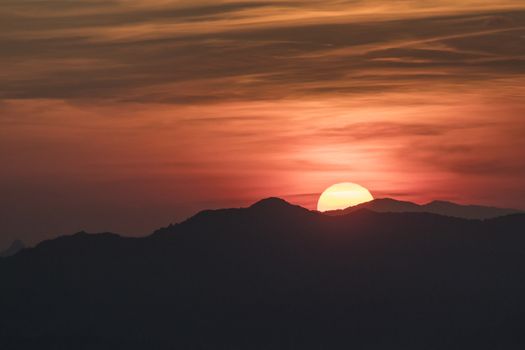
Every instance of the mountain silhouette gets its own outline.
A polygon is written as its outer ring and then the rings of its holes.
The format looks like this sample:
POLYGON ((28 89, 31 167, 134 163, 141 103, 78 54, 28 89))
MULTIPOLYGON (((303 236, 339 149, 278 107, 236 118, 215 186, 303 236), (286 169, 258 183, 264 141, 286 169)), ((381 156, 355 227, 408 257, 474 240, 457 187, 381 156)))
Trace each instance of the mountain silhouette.
POLYGON ((406 201, 401 201, 389 198, 379 198, 359 205, 347 208, 343 210, 335 210, 324 213, 328 215, 344 215, 360 209, 367 209, 378 212, 423 212, 469 219, 488 219, 508 215, 522 213, 521 211, 514 209, 501 208, 473 205, 462 205, 446 201, 433 201, 423 205, 419 205, 415 203, 406 201))
POLYGON ((519 214, 484 220, 471 220, 428 213, 381 213, 363 209, 345 215, 331 216, 297 207, 275 197, 244 208, 206 210, 180 223, 163 228, 144 238, 126 238, 111 233, 89 234, 83 232, 43 242, 0 261, 0 348, 11 349, 400 349, 523 349, 525 339, 525 215, 519 214))
POLYGON ((14 255, 20 251, 25 248, 25 246, 23 242, 19 240, 15 240, 5 251, 1 252, 0 253, 0 257, 8 257, 14 255))

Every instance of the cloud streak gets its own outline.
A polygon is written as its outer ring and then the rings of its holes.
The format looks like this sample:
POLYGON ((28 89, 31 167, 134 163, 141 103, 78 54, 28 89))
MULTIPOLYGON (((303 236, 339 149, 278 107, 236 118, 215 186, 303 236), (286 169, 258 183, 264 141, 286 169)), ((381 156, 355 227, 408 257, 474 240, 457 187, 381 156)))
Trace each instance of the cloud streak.
POLYGON ((482 6, 473 0, 460 6, 438 0, 419 7, 412 2, 398 2, 392 15, 389 2, 307 1, 278 1, 201 3, 155 2, 145 8, 140 2, 56 2, 8 1, 0 13, 1 27, 0 43, 4 49, 0 61, 4 67, 0 73, 5 82, 0 89, 0 96, 4 98, 112 99, 175 103, 232 100, 273 99, 336 93, 361 93, 415 89, 421 84, 446 84, 457 80, 476 82, 524 73, 525 7, 516 2, 500 3, 499 8, 482 6))

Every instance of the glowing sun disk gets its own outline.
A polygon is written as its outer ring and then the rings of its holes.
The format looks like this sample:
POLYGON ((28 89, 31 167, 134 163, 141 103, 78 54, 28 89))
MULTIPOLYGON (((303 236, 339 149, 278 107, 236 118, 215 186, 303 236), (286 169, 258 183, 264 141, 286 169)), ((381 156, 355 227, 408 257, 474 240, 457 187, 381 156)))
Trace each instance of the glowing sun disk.
POLYGON ((374 199, 370 192, 362 186, 352 183, 338 183, 327 188, 321 195, 318 200, 317 209, 322 212, 332 210, 344 209, 348 207, 357 205, 374 199))

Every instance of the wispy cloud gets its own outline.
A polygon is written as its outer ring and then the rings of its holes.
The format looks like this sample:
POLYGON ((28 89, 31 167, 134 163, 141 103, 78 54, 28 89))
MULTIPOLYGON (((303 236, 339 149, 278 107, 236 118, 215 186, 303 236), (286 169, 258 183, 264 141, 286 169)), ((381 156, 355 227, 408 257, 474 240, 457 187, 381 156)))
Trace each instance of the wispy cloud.
POLYGON ((405 1, 329 1, 185 2, 155 1, 146 5, 140 1, 80 2, 60 1, 25 1, 6 1, 0 13, 0 42, 2 49, 0 74, 5 83, 0 87, 0 98, 104 98, 178 103, 204 101, 268 99, 340 93, 367 93, 371 91, 414 90, 421 84, 445 84, 451 81, 481 81, 524 73, 525 6, 519 1, 507 1, 492 5, 479 1, 455 3, 446 1, 417 2, 405 1))

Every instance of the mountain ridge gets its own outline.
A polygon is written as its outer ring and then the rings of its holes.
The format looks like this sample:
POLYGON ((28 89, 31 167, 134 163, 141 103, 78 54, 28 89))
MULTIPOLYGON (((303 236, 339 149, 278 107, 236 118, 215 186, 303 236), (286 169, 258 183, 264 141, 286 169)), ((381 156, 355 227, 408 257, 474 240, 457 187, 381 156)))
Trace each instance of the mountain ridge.
POLYGON ((362 349, 393 348, 442 350, 456 347, 486 349, 503 344, 506 349, 521 349, 525 342, 520 315, 525 313, 525 300, 522 291, 525 287, 525 214, 519 214, 484 220, 473 220, 426 213, 381 213, 363 209, 341 216, 332 216, 298 207, 281 200, 268 199, 249 207, 203 211, 180 223, 168 226, 144 238, 128 238, 109 233, 94 235, 83 232, 45 242, 12 257, 0 260, 0 274, 3 284, 0 290, 0 346, 8 342, 5 348, 30 349, 82 348, 113 349, 124 343, 128 349, 247 349, 347 349, 352 347, 362 349), (509 328, 510 319, 516 328, 509 328))
POLYGON ((11 244, 7 249, 1 252, 0 253, 0 258, 3 258, 15 255, 16 254, 27 247, 25 245, 21 240, 16 240, 11 243, 11 244))
POLYGON ((379 212, 426 212, 440 215, 458 217, 468 219, 476 219, 480 220, 487 219, 514 214, 521 214, 525 212, 516 209, 492 207, 479 205, 464 205, 455 203, 450 201, 436 200, 421 205, 408 201, 401 201, 391 198, 377 198, 377 199, 344 209, 325 212, 326 215, 345 215, 359 209, 367 209, 379 212))

